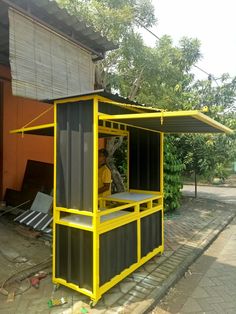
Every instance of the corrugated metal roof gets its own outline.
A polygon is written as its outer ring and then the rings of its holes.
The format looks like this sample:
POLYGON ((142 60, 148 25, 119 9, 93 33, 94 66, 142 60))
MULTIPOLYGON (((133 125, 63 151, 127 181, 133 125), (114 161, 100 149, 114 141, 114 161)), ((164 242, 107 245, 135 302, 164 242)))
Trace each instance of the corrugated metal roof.
MULTIPOLYGON (((125 124, 132 127, 144 129, 152 131, 162 132, 167 133, 233 133, 233 130, 212 119, 198 111, 178 111, 176 112, 148 113, 136 113, 119 115, 100 115, 99 118, 101 120, 112 121, 118 123, 125 124)), ((52 124, 50 125, 42 125, 29 128, 24 128, 16 130, 11 131, 12 134, 22 133, 39 135, 54 136, 54 125, 52 124)))
POLYGON ((114 115, 100 115, 99 118, 101 120, 111 121, 128 125, 134 127, 146 129, 153 131, 168 133, 233 133, 233 130, 232 130, 220 123, 210 118, 204 114, 200 112, 195 110, 196 111, 176 111, 172 112, 150 113, 136 114, 114 115))
MULTIPOLYGON (((123 97, 118 95, 119 94, 113 94, 106 91, 102 89, 98 90, 90 91, 80 94, 72 95, 62 98, 43 100, 45 102, 53 104, 54 102, 55 101, 60 100, 64 100, 68 99, 73 98, 88 96, 94 97, 96 95, 101 97, 106 98, 108 103, 112 103, 112 102, 121 104, 126 107, 135 108, 139 110, 141 112, 160 112, 163 110, 149 106, 147 106, 143 105, 135 101, 133 101, 128 98, 123 97)), ((102 100, 99 101, 102 102, 102 100)))
MULTIPOLYGON (((199 111, 195 110, 181 111, 161 111, 155 108, 145 107, 127 99, 107 92, 103 90, 98 90, 90 92, 58 99, 48 100, 47 102, 52 103, 56 100, 60 101, 68 100, 68 102, 75 102, 79 101, 79 98, 85 96, 92 96, 86 99, 92 99, 97 95, 100 102, 115 105, 122 107, 127 106, 139 108, 138 112, 133 112, 125 114, 99 114, 99 120, 110 121, 127 125, 132 127, 167 133, 234 133, 231 129, 218 122, 199 111)), ((12 131, 12 133, 22 133, 46 135, 53 135, 53 124, 47 125, 16 130, 12 131)))
POLYGON ((61 9, 54 0, 0 0, 0 36, 1 42, 0 59, 0 63, 8 64, 9 53, 8 40, 9 42, 8 19, 8 6, 13 7, 38 21, 59 33, 63 35, 70 40, 77 43, 81 46, 90 51, 99 58, 103 58, 105 52, 117 48, 117 45, 110 41, 105 37, 103 37, 100 33, 96 31, 78 16, 70 15, 65 9, 61 9))

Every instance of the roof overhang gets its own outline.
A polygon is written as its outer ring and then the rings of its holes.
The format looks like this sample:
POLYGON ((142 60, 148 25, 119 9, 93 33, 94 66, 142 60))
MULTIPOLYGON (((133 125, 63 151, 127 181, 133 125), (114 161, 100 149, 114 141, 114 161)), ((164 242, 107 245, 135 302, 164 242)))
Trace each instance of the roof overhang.
MULTIPOLYGON (((176 112, 141 113, 130 114, 114 115, 107 115, 99 114, 99 120, 110 121, 127 125, 131 127, 139 128, 144 129, 155 132, 171 133, 175 134, 182 133, 233 133, 233 130, 210 118, 204 114, 198 111, 174 111, 176 112)), ((23 128, 11 131, 12 134, 27 134, 49 136, 54 136, 54 123, 50 124, 42 125, 26 128, 23 128)))
POLYGON ((117 49, 118 46, 96 31, 78 16, 69 14, 65 9, 60 8, 56 1, 52 0, 0 0, 0 43, 1 41, 0 50, 0 64, 9 65, 9 28, 8 9, 12 8, 43 25, 43 26, 48 28, 84 49, 90 52, 94 61, 104 58, 105 52, 110 50, 117 49))
POLYGON ((42 101, 48 103, 52 104, 57 103, 68 101, 72 100, 71 99, 87 97, 88 95, 88 99, 92 99, 97 96, 99 102, 106 102, 112 104, 126 106, 132 106, 137 108, 143 111, 144 113, 145 111, 152 112, 161 112, 162 110, 155 107, 147 106, 143 104, 141 104, 128 98, 111 93, 103 89, 96 89, 98 90, 89 91, 82 93, 79 94, 62 97, 61 98, 47 99, 46 99, 42 101))
POLYGON ((128 125, 134 127, 138 128, 147 129, 151 131, 156 131, 166 133, 234 133, 231 129, 216 121, 210 118, 204 114, 198 111, 180 111, 167 112, 163 112, 151 113, 146 113, 115 115, 100 114, 99 120, 103 120, 115 122, 128 125))

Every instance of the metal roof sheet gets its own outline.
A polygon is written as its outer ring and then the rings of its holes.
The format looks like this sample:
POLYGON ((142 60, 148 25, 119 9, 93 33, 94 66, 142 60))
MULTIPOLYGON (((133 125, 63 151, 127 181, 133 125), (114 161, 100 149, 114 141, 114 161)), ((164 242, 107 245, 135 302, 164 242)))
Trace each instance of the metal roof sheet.
POLYGON ((98 101, 100 102, 104 102, 125 106, 123 107, 134 108, 139 109, 136 111, 145 112, 160 112, 163 110, 154 107, 148 106, 143 105, 135 101, 133 101, 128 98, 123 97, 118 95, 119 94, 113 94, 106 91, 102 89, 98 90, 90 91, 80 94, 79 94, 67 96, 63 98, 59 98, 53 99, 43 100, 44 102, 53 104, 55 100, 56 101, 61 101, 68 100, 77 98, 87 96, 91 96, 91 99, 96 96, 98 96, 98 101))
POLYGON ((101 120, 106 120, 124 124, 135 127, 140 128, 147 129, 153 131, 168 133, 233 133, 233 131, 227 127, 220 123, 210 118, 204 114, 200 112, 195 110, 196 111, 178 111, 170 112, 150 113, 136 114, 114 115, 100 115, 99 118, 101 120))
MULTIPOLYGON (((101 120, 112 121, 118 123, 125 124, 132 127, 146 129, 152 131, 162 132, 167 133, 233 133, 233 130, 212 119, 198 111, 177 111, 175 112, 147 113, 141 113, 117 115, 100 115, 99 118, 101 120)), ((16 130, 11 131, 12 134, 23 133, 30 134, 39 135, 54 136, 54 124, 49 124, 47 125, 42 125, 28 128, 24 128, 16 130)))
MULTIPOLYGON (((8 18, 8 7, 12 7, 30 17, 38 21, 72 41, 78 44, 89 51, 99 59, 103 58, 106 51, 112 50, 118 47, 118 46, 96 31, 83 20, 79 17, 68 13, 67 10, 60 8, 56 1, 52 0, 0 0, 0 35, 1 43, 6 42, 3 53, 0 51, 1 55, 0 57, 6 56, 2 63, 7 64, 9 56, 8 37, 9 37, 8 26, 9 23, 8 18)), ((3 49, 3 45, 1 45, 1 50, 3 49)))
MULTIPOLYGON (((162 111, 158 109, 143 106, 127 99, 107 92, 103 90, 98 90, 90 92, 58 99, 48 100, 47 102, 53 103, 55 100, 58 103, 64 103, 77 102, 86 99, 92 100, 94 97, 98 97, 99 102, 115 105, 122 107, 134 108, 139 110, 130 111, 130 113, 116 114, 109 114, 99 113, 99 120, 112 121, 112 122, 124 124, 132 127, 146 129, 152 131, 167 133, 234 133, 231 129, 218 122, 199 111, 195 110, 181 111, 162 111)), ((11 133, 23 133, 54 136, 54 124, 47 124, 49 125, 44 125, 21 129, 12 131, 11 133)))

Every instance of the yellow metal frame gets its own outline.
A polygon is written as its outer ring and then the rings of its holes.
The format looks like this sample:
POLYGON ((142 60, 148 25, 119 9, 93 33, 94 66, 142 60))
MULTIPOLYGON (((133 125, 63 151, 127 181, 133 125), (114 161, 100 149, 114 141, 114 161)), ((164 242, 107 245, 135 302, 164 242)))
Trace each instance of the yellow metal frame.
POLYGON ((112 128, 113 125, 112 121, 111 127, 101 126, 98 127, 98 132, 100 133, 109 134, 112 136, 122 136, 127 137, 127 171, 126 175, 127 179, 127 189, 129 189, 129 140, 130 136, 129 131, 120 129, 120 125, 117 123, 115 124, 119 126, 118 128, 112 128))
MULTIPOLYGON (((155 130, 142 128, 132 125, 132 119, 153 118, 160 118, 162 124, 165 117, 178 117, 191 116, 217 129, 227 133, 233 133, 230 129, 197 111, 189 111, 161 112, 147 113, 145 108, 116 102, 104 97, 94 94, 85 96, 73 97, 54 101, 54 123, 31 127, 24 127, 20 129, 11 131, 11 133, 23 133, 32 132, 39 129, 54 128, 54 171, 53 230, 53 272, 52 277, 54 283, 61 284, 86 295, 96 302, 101 298, 102 294, 115 285, 158 253, 162 253, 164 248, 163 189, 163 133, 155 130), (138 128, 158 133, 160 133, 160 191, 129 190, 129 180, 128 187, 129 192, 150 194, 149 198, 138 202, 116 199, 115 197, 111 198, 98 198, 98 136, 99 132, 114 135, 122 135, 128 137, 128 158, 129 156, 129 133, 127 130, 127 126, 138 128), (93 163, 93 171, 94 175, 93 186, 93 212, 77 209, 57 207, 56 202, 57 197, 56 188, 57 166, 57 106, 65 104, 69 102, 78 102, 84 100, 88 100, 93 101, 93 150, 94 154, 93 163), (80 287, 61 278, 56 278, 55 270, 56 270, 56 224, 88 231, 93 233, 93 286, 92 291, 80 287), (100 235, 104 233, 132 222, 137 221, 137 261, 132 265, 101 286, 99 282, 99 257, 100 235), (156 212, 161 212, 162 236, 161 245, 150 252, 145 257, 141 257, 141 219, 156 212), (98 112, 98 106, 99 102, 107 103, 122 107, 125 106, 135 113, 118 115, 109 115, 98 112), (84 225, 71 222, 61 219, 61 213, 75 214, 86 217, 91 217, 91 225, 84 225), (129 213, 125 215, 102 222, 102 217, 124 209, 129 209, 129 213), (106 208, 107 204, 112 201, 118 204, 112 208, 100 209, 99 205, 106 208), (127 123, 119 123, 119 119, 125 119, 127 123), (103 121, 103 125, 99 126, 99 121, 103 121), (111 123, 111 127, 107 127, 107 122, 111 123), (113 123, 119 126, 115 129, 113 123), (124 130, 120 127, 124 124, 124 130)), ((151 107, 150 110, 155 110, 151 107)))
MULTIPOLYGON (((101 97, 94 95, 88 96, 55 101, 54 113, 55 117, 54 158, 54 211, 53 234, 53 282, 64 285, 88 296, 96 303, 104 293, 119 282, 158 253, 162 253, 164 248, 162 244, 144 257, 141 258, 141 219, 158 211, 162 211, 162 221, 163 219, 163 202, 162 187, 160 191, 144 191, 132 190, 132 192, 150 194, 150 198, 137 202, 122 200, 122 201, 115 198, 98 198, 98 139, 99 133, 106 133, 106 134, 126 136, 128 139, 128 157, 129 155, 129 133, 126 129, 114 128, 111 122, 111 127, 103 126, 98 125, 99 118, 102 114, 98 112, 98 105, 99 101, 112 103, 116 105, 124 105, 115 103, 101 97), (57 105, 61 105, 68 102, 84 100, 93 100, 94 111, 93 120, 93 151, 95 152, 93 160, 94 177, 93 184, 93 212, 89 212, 78 209, 63 208, 56 206, 56 161, 57 125, 56 121, 57 105), (61 278, 56 278, 55 273, 55 269, 56 259, 55 255, 56 245, 56 226, 57 224, 89 231, 93 233, 93 291, 86 290, 61 278), (117 275, 108 282, 101 286, 99 284, 99 249, 100 235, 113 229, 118 228, 133 221, 137 221, 137 262, 117 275), (61 212, 91 217, 91 226, 85 226, 75 223, 64 221, 60 217, 61 212), (115 212, 124 210, 129 208, 133 209, 130 213, 107 221, 101 222, 101 217, 115 212), (106 202, 112 202, 117 202, 117 206, 103 210, 99 210, 98 203, 102 204, 106 206, 106 202), (141 209, 142 204, 146 205, 146 209, 141 209)), ((160 155, 164 149, 161 147, 160 155)), ((161 146, 164 144, 161 140, 161 146)), ((162 155, 160 160, 163 160, 162 155)), ((137 113, 138 108, 135 109, 137 113)), ((116 125, 120 123, 115 122, 116 125)))
POLYGON ((22 134, 33 131, 38 130, 46 129, 50 128, 54 128, 55 124, 53 123, 49 123, 51 124, 45 124, 37 126, 29 127, 25 127, 18 129, 12 130, 11 129, 10 134, 17 134, 21 133, 22 134))

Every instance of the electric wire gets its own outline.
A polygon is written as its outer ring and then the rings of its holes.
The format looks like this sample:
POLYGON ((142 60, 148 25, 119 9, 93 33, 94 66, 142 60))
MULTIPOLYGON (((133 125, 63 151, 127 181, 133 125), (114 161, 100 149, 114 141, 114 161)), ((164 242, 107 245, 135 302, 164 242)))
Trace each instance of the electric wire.
MULTIPOLYGON (((1 285, 0 290, 0 294, 1 292, 1 290, 9 293, 7 289, 5 287, 7 283, 9 284, 13 279, 13 278, 25 273, 28 271, 31 271, 30 274, 28 272, 21 281, 27 278, 36 272, 35 268, 36 269, 40 266, 41 269, 44 269, 50 266, 51 264, 51 257, 49 257, 37 264, 21 270, 14 273, 6 279, 5 279, 1 285)), ((16 295, 21 294, 27 291, 30 287, 28 287, 23 291, 19 291, 14 294, 16 295)))
MULTIPOLYGON (((213 79, 216 83, 219 87, 219 85, 216 78, 210 73, 201 68, 195 64, 193 64, 194 67, 208 76, 208 80, 209 80, 213 79)), ((143 28, 147 31, 153 36, 157 39, 160 40, 162 39, 158 36, 148 28, 142 23, 138 20, 136 18, 136 22, 143 28)))

